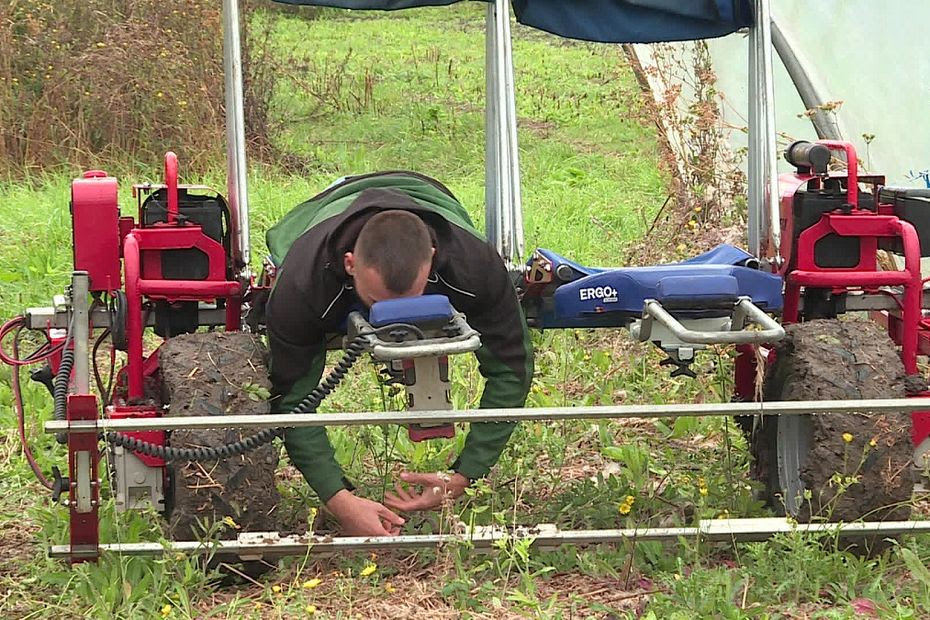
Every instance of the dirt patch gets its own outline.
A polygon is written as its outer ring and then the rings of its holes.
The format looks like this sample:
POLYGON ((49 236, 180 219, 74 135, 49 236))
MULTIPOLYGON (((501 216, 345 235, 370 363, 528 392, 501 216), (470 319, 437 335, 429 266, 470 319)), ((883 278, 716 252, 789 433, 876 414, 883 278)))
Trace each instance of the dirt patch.
MULTIPOLYGON (((169 339, 161 349, 159 358, 162 376, 164 402, 169 405, 168 417, 204 415, 259 415, 268 413, 267 391, 270 387, 266 367, 266 350, 256 336, 244 333, 209 332, 185 335, 169 339)), ((229 517, 235 522, 221 529, 220 537, 234 538, 239 531, 277 531, 281 529, 279 510, 281 498, 276 486, 275 474, 279 451, 275 443, 268 443, 243 455, 223 460, 178 461, 168 464, 173 488, 169 496, 170 533, 174 539, 189 540, 202 536, 202 528, 197 522, 211 522, 229 517)), ((208 430, 174 430, 169 439, 170 446, 182 448, 211 447, 232 443, 256 432, 250 430, 212 429, 208 430)))
MULTIPOLYGON (((872 414, 866 410, 861 413, 810 415, 811 447, 800 470, 800 477, 810 495, 800 510, 799 518, 827 517, 833 521, 906 519, 910 513, 910 503, 915 477, 911 463, 913 451, 910 439, 910 414, 872 414)), ((776 348, 776 360, 766 375, 765 400, 849 400, 905 397, 904 371, 898 352, 884 331, 873 322, 853 320, 815 320, 786 327, 787 336, 776 348)), ((765 445, 761 449, 757 440, 755 451, 762 474, 771 484, 777 469, 777 422, 773 419, 763 419, 763 427, 757 437, 765 445)))

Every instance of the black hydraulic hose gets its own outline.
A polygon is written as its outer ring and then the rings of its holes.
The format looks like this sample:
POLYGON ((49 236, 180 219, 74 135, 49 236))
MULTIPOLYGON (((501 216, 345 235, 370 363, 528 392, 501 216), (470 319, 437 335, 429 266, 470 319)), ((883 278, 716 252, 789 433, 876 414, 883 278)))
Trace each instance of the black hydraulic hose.
MULTIPOLYGON (((284 435, 285 428, 263 429, 248 437, 232 443, 219 446, 192 448, 176 448, 150 443, 118 432, 110 432, 105 436, 108 442, 126 449, 170 461, 191 461, 220 460, 239 456, 284 435)), ((365 350, 365 338, 360 336, 355 338, 348 346, 343 357, 325 379, 292 410, 290 414, 301 414, 314 413, 322 402, 341 382, 346 374, 365 350)))
MULTIPOLYGON (((65 420, 67 416, 67 399, 71 373, 74 361, 74 350, 70 348, 66 348, 63 352, 58 372, 54 378, 53 400, 54 404, 53 409, 53 415, 55 420, 65 420)), ((62 432, 55 435, 59 444, 67 444, 67 433, 62 432)))

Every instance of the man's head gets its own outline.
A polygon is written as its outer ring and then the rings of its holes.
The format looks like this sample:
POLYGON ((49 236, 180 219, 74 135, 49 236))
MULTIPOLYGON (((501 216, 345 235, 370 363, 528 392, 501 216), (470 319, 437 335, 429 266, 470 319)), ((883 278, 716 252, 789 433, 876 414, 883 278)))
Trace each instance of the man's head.
POLYGON ((375 302, 394 298, 421 295, 425 289, 435 251, 428 228, 420 218, 412 213, 400 210, 381 211, 369 219, 360 231, 352 252, 345 252, 344 265, 347 274, 354 278, 356 295, 369 308, 375 302))

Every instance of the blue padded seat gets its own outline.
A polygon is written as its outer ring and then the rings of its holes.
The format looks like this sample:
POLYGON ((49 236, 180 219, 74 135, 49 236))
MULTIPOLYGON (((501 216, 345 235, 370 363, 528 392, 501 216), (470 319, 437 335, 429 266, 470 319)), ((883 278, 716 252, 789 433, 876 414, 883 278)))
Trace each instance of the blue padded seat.
POLYGON ((738 296, 747 296, 761 309, 776 313, 782 309, 782 278, 744 265, 755 260, 751 255, 733 246, 721 245, 708 252, 679 263, 655 266, 608 269, 585 267, 547 250, 536 250, 553 263, 553 270, 563 282, 553 293, 553 303, 545 308, 539 318, 543 328, 625 326, 632 320, 641 317, 645 299, 657 299, 678 317, 697 318, 726 315, 738 296))
POLYGON ((442 324, 447 323, 453 318, 455 311, 448 298, 444 295, 422 295, 422 296, 398 298, 376 302, 370 307, 369 322, 374 328, 395 323, 408 323, 420 325, 429 324, 442 324))

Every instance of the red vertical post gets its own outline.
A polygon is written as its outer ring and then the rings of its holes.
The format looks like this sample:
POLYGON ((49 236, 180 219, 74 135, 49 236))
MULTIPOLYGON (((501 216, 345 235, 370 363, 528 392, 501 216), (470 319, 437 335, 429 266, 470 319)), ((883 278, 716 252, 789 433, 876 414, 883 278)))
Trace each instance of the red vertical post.
MULTIPOLYGON (((85 432, 68 430, 69 489, 70 535, 71 554, 69 560, 72 564, 88 561, 96 561, 99 556, 99 483, 97 470, 98 456, 97 430, 95 428, 85 432)), ((95 421, 98 416, 98 408, 96 396, 89 394, 73 394, 68 397, 67 408, 67 418, 68 422, 85 421, 95 421)))
POLYGON ((165 156, 165 169, 167 200, 167 223, 174 225, 177 221, 179 210, 178 181, 178 160, 175 153, 168 151, 165 156))

